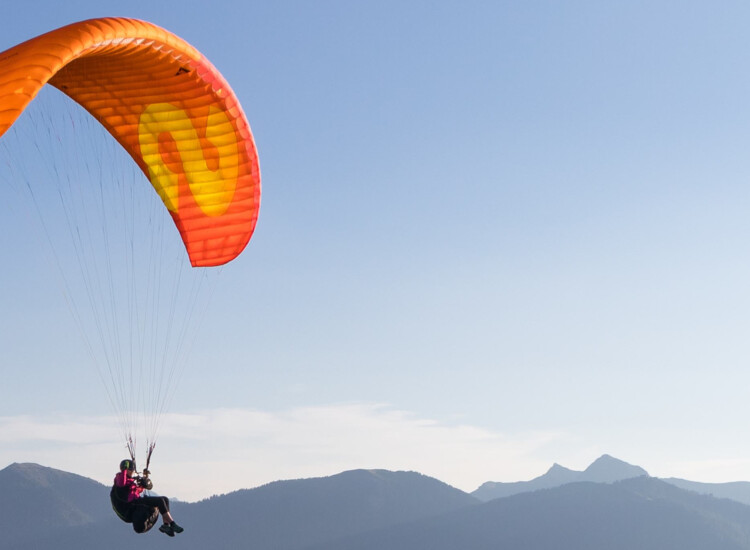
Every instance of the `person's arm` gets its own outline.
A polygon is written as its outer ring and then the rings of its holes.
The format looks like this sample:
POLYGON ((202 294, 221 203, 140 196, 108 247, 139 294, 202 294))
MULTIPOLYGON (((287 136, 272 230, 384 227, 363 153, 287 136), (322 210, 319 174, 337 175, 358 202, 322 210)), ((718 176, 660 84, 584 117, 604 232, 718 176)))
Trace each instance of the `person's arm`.
POLYGON ((115 485, 118 487, 126 487, 128 478, 127 477, 127 473, 126 471, 122 471, 115 475, 115 485))

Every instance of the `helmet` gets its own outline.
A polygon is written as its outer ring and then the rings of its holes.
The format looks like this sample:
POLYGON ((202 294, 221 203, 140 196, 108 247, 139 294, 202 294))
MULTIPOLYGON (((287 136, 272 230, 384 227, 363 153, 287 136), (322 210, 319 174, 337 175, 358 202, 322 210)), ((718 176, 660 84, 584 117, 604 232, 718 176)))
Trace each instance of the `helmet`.
POLYGON ((136 462, 131 459, 125 459, 121 461, 120 466, 120 471, 128 470, 132 471, 136 470, 136 462))

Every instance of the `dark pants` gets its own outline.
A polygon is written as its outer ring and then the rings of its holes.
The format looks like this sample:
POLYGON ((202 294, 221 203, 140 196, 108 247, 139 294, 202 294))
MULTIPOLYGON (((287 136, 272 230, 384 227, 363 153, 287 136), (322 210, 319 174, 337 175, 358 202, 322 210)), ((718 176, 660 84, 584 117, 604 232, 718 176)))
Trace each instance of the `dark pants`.
POLYGON ((156 507, 162 515, 169 512, 169 501, 167 497, 161 496, 143 496, 131 502, 131 504, 136 503, 143 506, 156 507))

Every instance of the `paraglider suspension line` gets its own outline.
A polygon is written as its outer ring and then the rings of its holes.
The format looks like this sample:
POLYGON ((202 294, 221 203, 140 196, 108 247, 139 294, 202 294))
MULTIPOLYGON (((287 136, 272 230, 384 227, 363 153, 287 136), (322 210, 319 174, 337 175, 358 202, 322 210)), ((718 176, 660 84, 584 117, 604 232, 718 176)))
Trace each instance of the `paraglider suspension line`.
POLYGON ((133 440, 131 435, 128 435, 126 444, 130 455, 131 460, 135 463, 135 455, 136 451, 135 444, 133 440))
POLYGON ((152 454, 155 448, 155 442, 153 442, 149 444, 148 449, 145 469, 149 471, 150 462, 152 454))

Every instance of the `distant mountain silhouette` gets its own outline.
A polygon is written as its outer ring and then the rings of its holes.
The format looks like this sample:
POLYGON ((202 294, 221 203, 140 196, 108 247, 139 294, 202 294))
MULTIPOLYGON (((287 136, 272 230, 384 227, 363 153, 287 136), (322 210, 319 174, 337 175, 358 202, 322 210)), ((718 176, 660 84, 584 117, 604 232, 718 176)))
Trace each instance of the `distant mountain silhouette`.
POLYGON ((573 482, 556 488, 524 493, 419 521, 311 547, 305 550, 410 550, 418 549, 443 550, 467 549, 474 550, 495 550, 499 548, 534 550, 745 550, 750 549, 750 507, 728 500, 721 500, 685 491, 657 479, 643 476, 613 483, 573 482))
POLYGON ((662 480, 680 488, 701 494, 714 496, 718 498, 724 498, 734 500, 750 506, 750 482, 744 481, 717 483, 704 483, 691 481, 675 478, 666 478, 662 480))
POLYGON ((555 464, 543 475, 529 481, 515 482, 486 482, 471 494, 483 502, 526 492, 557 487, 569 483, 587 481, 599 483, 610 483, 630 478, 648 475, 642 467, 634 466, 605 454, 599 458, 583 471, 574 471, 559 465, 555 464))
POLYGON ((378 470, 355 470, 328 477, 275 482, 255 489, 243 490, 193 503, 174 502, 174 515, 187 530, 174 542, 155 530, 139 536, 110 512, 108 487, 83 477, 32 464, 14 464, 0 471, 0 479, 5 497, 0 505, 1 548, 16 550, 133 550, 151 550, 175 543, 182 550, 376 550, 480 550, 500 548, 539 550, 574 548, 578 550, 750 550, 750 505, 698 493, 643 475, 609 483, 616 476, 640 473, 644 470, 605 455, 581 473, 555 465, 541 478, 559 485, 483 502, 473 496, 419 473, 378 470), (566 481, 583 476, 602 481, 566 481))
MULTIPOLYGON (((172 508, 175 516, 187 531, 180 536, 181 549, 233 550, 243 548, 286 550, 300 550, 312 544, 379 529, 479 504, 475 498, 435 479, 412 472, 393 472, 382 470, 354 470, 329 477, 275 482, 255 489, 243 490, 195 503, 175 502, 172 508)), ((107 486, 76 476, 85 485, 92 484, 99 492, 88 504, 98 509, 100 521, 61 521, 52 526, 36 525, 34 506, 49 495, 33 491, 16 493, 27 516, 25 528, 18 530, 14 522, 8 522, 0 514, 0 530, 14 533, 14 550, 53 548, 57 550, 83 550, 87 549, 132 550, 134 542, 138 544, 139 550, 162 547, 164 535, 156 533, 135 536, 130 526, 117 519, 111 511, 107 486)), ((23 465, 28 471, 46 472, 50 477, 72 475, 35 465, 23 465)), ((55 492, 64 494, 77 492, 77 487, 65 485, 55 492)), ((51 508, 65 505, 63 499, 51 504, 51 508)))
POLYGON ((0 500, 0 524, 3 528, 0 540, 12 547, 13 543, 28 536, 28 533, 51 531, 60 528, 88 525, 101 520, 109 515, 110 511, 101 504, 108 497, 108 488, 95 481, 73 474, 32 464, 22 464, 14 463, 0 471, 0 486, 2 493, 0 500))
MULTIPOLYGON (((382 470, 353 470, 329 477, 277 482, 254 489, 241 491, 203 501, 190 506, 189 521, 210 526, 225 524, 234 526, 224 536, 232 542, 220 548, 272 548, 278 550, 296 550, 318 542, 365 532, 456 510, 478 504, 474 497, 432 478, 413 472, 393 472, 382 470)), ((191 537, 203 548, 210 548, 216 534, 212 527, 195 532, 191 537)))

